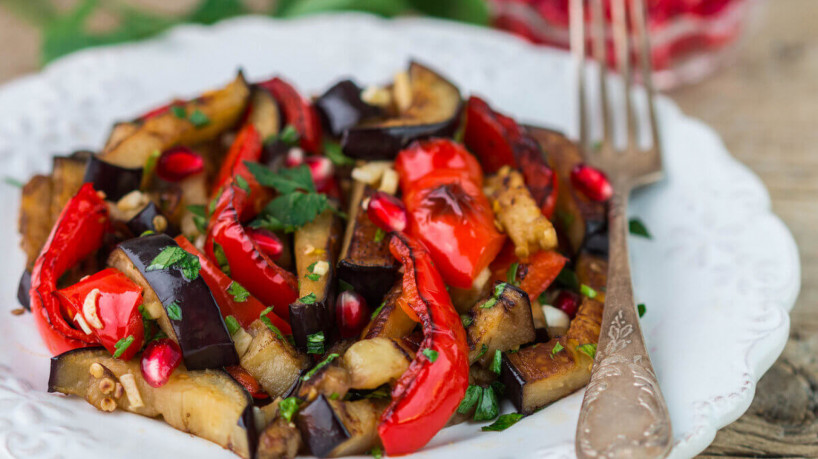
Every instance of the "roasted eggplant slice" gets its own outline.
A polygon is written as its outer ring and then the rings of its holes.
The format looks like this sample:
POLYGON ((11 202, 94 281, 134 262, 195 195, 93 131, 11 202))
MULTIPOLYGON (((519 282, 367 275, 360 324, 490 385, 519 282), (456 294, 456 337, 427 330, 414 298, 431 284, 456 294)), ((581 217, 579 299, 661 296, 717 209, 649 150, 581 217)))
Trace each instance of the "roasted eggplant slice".
POLYGON ((361 454, 370 450, 378 444, 377 424, 381 413, 387 404, 366 399, 355 401, 330 400, 322 395, 307 406, 300 410, 296 419, 296 423, 306 444, 314 455, 320 457, 336 457, 361 454))
POLYGON ((51 214, 52 221, 56 221, 62 210, 68 202, 79 190, 84 181, 87 159, 79 155, 73 156, 57 156, 53 158, 52 177, 51 214))
POLYGON ((126 168, 142 168, 153 151, 161 151, 178 144, 191 145, 210 140, 220 133, 234 126, 244 112, 249 98, 250 89, 240 72, 235 79, 222 89, 205 93, 200 97, 181 105, 186 116, 179 116, 171 110, 142 121, 138 128, 126 135, 118 134, 124 137, 116 143, 110 141, 99 157, 105 161, 126 168))
POLYGON ((220 310, 204 280, 197 272, 195 279, 188 279, 179 268, 171 266, 149 268, 163 251, 181 249, 173 239, 163 233, 128 240, 120 244, 109 257, 109 265, 118 269, 143 288, 144 305, 149 314, 157 320, 161 330, 180 345, 186 367, 191 370, 237 365, 239 361, 235 348, 221 315, 220 310))
POLYGON ((559 132, 540 128, 531 128, 530 132, 537 140, 544 150, 548 152, 559 182, 559 192, 554 216, 555 224, 561 235, 560 240, 566 241, 571 254, 576 255, 582 248, 596 255, 606 256, 608 252, 607 207, 605 203, 590 200, 572 185, 570 178, 571 170, 583 160, 576 144, 559 132))
POLYGON ((97 191, 103 191, 106 195, 106 199, 113 201, 117 201, 124 196, 129 193, 140 188, 143 176, 143 170, 141 166, 132 168, 122 167, 108 162, 98 157, 93 156, 88 161, 83 180, 86 183, 92 183, 97 191))
POLYGON ((52 224, 50 207, 52 191, 52 182, 51 177, 42 175, 35 175, 24 185, 22 192, 18 223, 18 228, 22 237, 21 246, 26 255, 26 266, 29 270, 33 268, 33 264, 51 231, 52 224))
POLYGON ((308 336, 321 332, 324 334, 324 346, 334 342, 336 326, 335 320, 334 267, 341 236, 341 222, 332 210, 328 209, 311 222, 298 229, 294 237, 294 249, 299 287, 299 300, 289 306, 290 318, 294 339, 298 349, 306 352, 308 336))
POLYGON ((362 89, 354 82, 350 80, 342 80, 334 85, 318 98, 315 103, 326 129, 335 137, 340 137, 344 131, 357 125, 362 121, 382 116, 381 108, 366 103, 361 98, 362 89))
POLYGON ((179 235, 179 230, 176 226, 169 222, 166 216, 164 216, 155 203, 150 202, 125 224, 134 236, 139 236, 147 231, 151 231, 155 233, 164 233, 172 237, 179 235))
POLYGON ((496 283, 491 296, 476 304, 469 313, 470 323, 466 328, 467 334, 467 340, 470 348, 469 359, 471 363, 480 362, 484 367, 491 362, 496 350, 505 351, 512 350, 535 340, 535 332, 531 308, 528 295, 519 288, 507 283, 496 283))
POLYGON ((390 384, 398 380, 408 368, 414 357, 414 353, 410 353, 396 341, 388 338, 377 337, 377 338, 360 340, 349 347, 343 356, 343 364, 349 373, 350 381, 350 387, 356 389, 375 389, 384 384, 390 384))
POLYGON ((336 365, 330 364, 319 368, 304 382, 303 377, 296 393, 299 399, 309 402, 314 400, 320 395, 337 399, 343 399, 347 394, 350 388, 349 374, 346 369, 336 365))
POLYGON ((394 159, 399 151, 415 140, 432 137, 452 137, 460 124, 460 117, 463 106, 460 93, 456 86, 432 70, 416 62, 411 62, 408 70, 411 98, 408 108, 394 118, 362 124, 356 127, 346 130, 343 134, 341 142, 344 154, 354 158, 367 160, 394 159))
POLYGON ((352 285, 356 292, 362 295, 369 305, 377 305, 398 278, 398 269, 400 265, 391 254, 388 247, 388 238, 377 238, 378 228, 368 217, 362 206, 363 201, 376 191, 360 182, 356 182, 349 208, 349 221, 346 231, 338 265, 338 278, 352 285))
POLYGON ((162 417, 166 423, 175 428, 211 441, 229 449, 241 457, 249 459, 255 454, 258 436, 254 420, 252 399, 243 388, 228 375, 221 370, 189 371, 180 366, 175 370, 166 384, 158 388, 151 387, 143 378, 139 366, 139 360, 123 361, 113 358, 104 348, 87 348, 70 351, 52 358, 48 391, 83 397, 96 407, 104 411, 119 409, 150 417, 162 417))
POLYGON ((397 304, 397 299, 401 296, 402 290, 402 284, 399 279, 388 292, 381 304, 383 305, 375 316, 365 328, 362 333, 363 339, 372 339, 378 337, 396 339, 400 339, 411 333, 417 325, 397 304))
POLYGON ((301 445, 301 437, 299 429, 283 418, 278 417, 262 430, 259 436, 258 447, 255 458, 258 459, 270 459, 293 458, 296 456, 301 445))
POLYGON ((255 320, 247 330, 252 337, 251 341, 247 350, 241 357, 241 366, 251 374, 271 397, 276 397, 286 393, 298 380, 301 371, 307 367, 308 363, 306 357, 298 352, 283 336, 279 336, 259 320, 255 320))
POLYGON ((262 140, 278 134, 281 128, 282 121, 281 116, 277 102, 269 91, 261 87, 255 86, 252 91, 248 121, 253 124, 262 140))
POLYGON ((21 306, 30 312, 30 296, 29 292, 31 288, 31 272, 26 269, 22 274, 18 284, 17 299, 21 306))

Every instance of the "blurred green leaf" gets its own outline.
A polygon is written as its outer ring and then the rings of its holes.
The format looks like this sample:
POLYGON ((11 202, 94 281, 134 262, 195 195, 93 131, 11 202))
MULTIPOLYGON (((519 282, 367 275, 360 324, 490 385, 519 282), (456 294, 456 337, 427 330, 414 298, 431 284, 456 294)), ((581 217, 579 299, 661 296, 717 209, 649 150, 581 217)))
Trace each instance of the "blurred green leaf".
POLYGON ((489 21, 489 9, 486 0, 411 0, 412 7, 419 12, 427 15, 481 25, 487 25, 489 21))
POLYGON ((56 11, 50 0, 0 0, 0 4, 12 12, 39 26, 42 26, 54 20, 56 15, 56 11))
POLYGON ((383 16, 390 17, 400 14, 408 10, 411 5, 404 0, 298 0, 283 2, 284 4, 279 6, 276 12, 276 16, 283 17, 294 17, 330 11, 343 11, 348 10, 365 12, 383 16))
POLYGON ((199 5, 188 17, 189 22, 204 24, 212 24, 226 18, 237 16, 246 13, 246 9, 240 0, 203 0, 199 5))

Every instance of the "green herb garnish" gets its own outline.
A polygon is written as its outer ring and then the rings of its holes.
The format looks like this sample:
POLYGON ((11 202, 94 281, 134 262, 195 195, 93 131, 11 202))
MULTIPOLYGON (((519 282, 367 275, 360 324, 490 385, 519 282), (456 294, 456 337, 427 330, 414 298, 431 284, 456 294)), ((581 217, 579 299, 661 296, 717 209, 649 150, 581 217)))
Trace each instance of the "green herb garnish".
POLYGON ((342 279, 338 279, 338 283, 339 287, 342 291, 354 291, 354 287, 350 284, 342 279))
POLYGON ((581 284, 580 289, 580 293, 585 296, 592 299, 596 297, 598 294, 598 292, 589 286, 585 284, 581 284))
POLYGON ((381 228, 377 228, 376 232, 374 236, 373 241, 376 243, 380 243, 384 238, 386 234, 381 228))
POLYGON ((117 341, 114 346, 116 351, 112 354, 114 358, 119 358, 131 345, 135 340, 132 335, 128 335, 128 336, 117 341))
POLYGON ((214 256, 218 265, 220 269, 225 275, 230 276, 231 272, 229 264, 226 255, 222 246, 218 242, 213 242, 213 250, 214 256))
POLYGON ((478 354, 477 359, 479 359, 485 355, 488 349, 488 347, 486 344, 482 344, 480 353, 478 354))
POLYGON ((175 105, 170 107, 170 112, 176 117, 180 119, 187 119, 187 112, 185 106, 181 105, 175 105))
POLYGON ((385 299, 371 315, 371 320, 374 320, 380 312, 384 307, 386 304, 386 302, 385 299))
POLYGON ((235 334, 241 327, 236 318, 232 315, 228 315, 225 319, 225 323, 227 327, 228 331, 231 336, 235 334))
POLYGON ((552 357, 563 350, 564 350, 564 346, 560 343, 558 341, 552 349, 551 353, 551 357, 552 357))
POLYGON ((523 415, 518 413, 510 413, 499 416, 495 422, 487 426, 482 427, 481 431, 502 431, 506 429, 516 423, 523 418, 523 415))
POLYGON ((8 176, 4 177, 4 182, 8 185, 13 186, 19 188, 23 188, 25 184, 21 181, 15 178, 8 176))
POLYGON ((595 357, 597 346, 597 344, 593 343, 586 343, 588 344, 584 344, 577 346, 577 350, 584 353, 593 359, 595 357))
POLYGON ((188 119, 196 128, 202 128, 210 123, 210 119, 205 113, 198 109, 195 109, 190 115, 188 119))
POLYGON ((496 305, 497 301, 497 298, 493 297, 491 297, 479 307, 483 308, 481 309, 487 309, 491 308, 496 305))
POLYGON ((476 421, 486 421, 494 419, 498 416, 499 412, 498 399, 492 387, 486 387, 482 388, 481 395, 476 408, 473 418, 476 421))
POLYGON ((329 364, 329 363, 340 355, 336 353, 330 353, 325 359, 320 362, 308 372, 303 376, 301 378, 302 381, 306 381, 308 380, 324 367, 329 364))
POLYGON ((173 267, 179 268, 186 279, 191 280, 196 279, 199 275, 201 267, 198 257, 185 251, 181 247, 175 246, 170 246, 165 248, 158 254, 147 268, 146 271, 150 271, 166 269, 173 267))
POLYGON ((233 298, 236 302, 241 303, 245 302, 249 298, 250 294, 244 287, 237 282, 233 281, 228 288, 228 292, 233 298))
POLYGON ((305 279, 306 278, 312 281, 316 281, 320 280, 321 276, 317 274, 313 273, 308 273, 310 274, 305 275, 305 279))
POLYGON ((519 282, 517 279, 517 274, 519 266, 519 262, 513 262, 510 266, 507 273, 507 282, 515 286, 519 286, 519 282))
POLYGON ((629 230, 630 234, 643 237, 648 239, 652 239, 652 237, 645 225, 639 218, 631 218, 629 221, 629 230))
POLYGON ((637 310, 639 318, 642 318, 646 312, 646 305, 643 303, 641 303, 637 305, 637 310))
POLYGON ((430 361, 428 362, 434 363, 438 357, 438 352, 432 349, 428 348, 427 348, 422 351, 422 352, 425 357, 430 361))
POLYGON ((382 459, 383 455, 383 451, 381 447, 379 446, 374 446, 369 452, 369 454, 373 456, 376 459, 382 459))
POLYGON ((560 284, 571 289, 576 290, 579 288, 579 282, 578 278, 576 274, 573 270, 566 266, 561 270, 559 274, 555 280, 560 284))
POLYGON ((169 319, 176 321, 180 321, 182 318, 182 313, 180 305, 178 301, 174 301, 165 307, 167 315, 168 315, 169 319))
POLYGON ((248 169, 262 186, 274 188, 279 192, 279 196, 272 200, 265 208, 256 220, 250 224, 254 227, 262 227, 274 231, 282 230, 286 232, 291 232, 307 223, 312 222, 319 214, 328 209, 332 209, 330 202, 325 194, 317 193, 308 166, 303 165, 293 168, 284 168, 275 172, 264 166, 257 163, 246 162, 248 169))
POLYGON ((471 315, 467 314, 463 314, 459 317, 461 317, 461 322, 464 328, 466 328, 472 324, 474 319, 471 315))
POLYGON ((328 141, 324 141, 324 149, 325 155, 334 165, 339 166, 350 166, 355 164, 355 160, 344 155, 341 148, 340 144, 336 142, 328 141))
POLYGON ((496 349, 490 366, 490 370, 496 374, 500 374, 501 370, 502 358, 502 353, 500 349, 496 349))
POLYGON ((290 146, 297 146, 300 138, 300 134, 292 124, 287 124, 277 137, 284 143, 290 146))
POLYGON ((337 400, 340 398, 340 394, 336 392, 334 392, 330 394, 329 399, 332 400, 337 400))
POLYGON ((307 354, 324 354, 324 345, 325 339, 323 331, 307 336, 307 354))
POLYGON ((266 307, 260 314, 259 318, 280 340, 284 341, 284 337, 280 330, 274 325, 267 315, 268 314, 273 311, 273 307, 266 307))
POLYGON ((278 407, 280 415, 284 419, 289 423, 298 410, 302 402, 303 401, 296 397, 289 397, 284 399, 280 402, 278 407))
POLYGON ((155 234, 156 233, 152 230, 146 230, 142 232, 139 237, 143 237, 155 234))
POLYGON ((249 194, 250 192, 250 188, 248 183, 245 178, 240 175, 236 175, 235 177, 235 181, 238 187, 244 191, 249 194))
POLYGON ((303 304, 313 304, 316 302, 317 298, 315 294, 314 293, 310 293, 310 294, 304 296, 298 299, 297 301, 303 304))
POLYGON ((461 414, 468 414, 479 400, 482 390, 481 386, 475 385, 469 385, 466 392, 464 397, 457 409, 457 412, 461 414))

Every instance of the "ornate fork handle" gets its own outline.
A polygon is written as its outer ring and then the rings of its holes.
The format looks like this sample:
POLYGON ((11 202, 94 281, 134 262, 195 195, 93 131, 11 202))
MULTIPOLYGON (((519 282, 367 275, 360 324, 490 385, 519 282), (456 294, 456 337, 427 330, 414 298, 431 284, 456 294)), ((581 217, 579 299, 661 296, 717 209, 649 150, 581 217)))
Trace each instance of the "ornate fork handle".
POLYGON ((609 208, 609 258, 608 283, 600 337, 591 378, 584 397, 577 430, 577 455, 581 458, 660 458, 668 454, 672 441, 671 427, 667 408, 649 359, 640 327, 634 300, 627 245, 627 202, 630 186, 626 183, 615 183, 615 193, 609 208))

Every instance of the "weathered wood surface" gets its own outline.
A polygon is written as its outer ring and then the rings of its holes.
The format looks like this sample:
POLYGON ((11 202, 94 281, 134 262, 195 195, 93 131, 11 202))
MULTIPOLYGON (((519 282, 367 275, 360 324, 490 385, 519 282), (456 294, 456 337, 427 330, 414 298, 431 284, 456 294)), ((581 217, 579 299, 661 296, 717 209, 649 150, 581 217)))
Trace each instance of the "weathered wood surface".
MULTIPOLYGON (((818 457, 818 360, 815 356, 818 349, 818 215, 818 0, 768 0, 751 26, 734 63, 703 83, 675 91, 669 94, 687 113, 702 119, 719 132, 730 151, 759 175, 770 190, 775 211, 791 229, 800 247, 803 283, 801 294, 792 315, 792 334, 784 354, 759 383, 754 401, 747 413, 736 422, 722 429, 702 457, 818 457)), ((39 39, 35 31, 0 7, 0 83, 36 69, 39 39)), ((139 0, 133 2, 157 4, 156 0, 139 0)))

